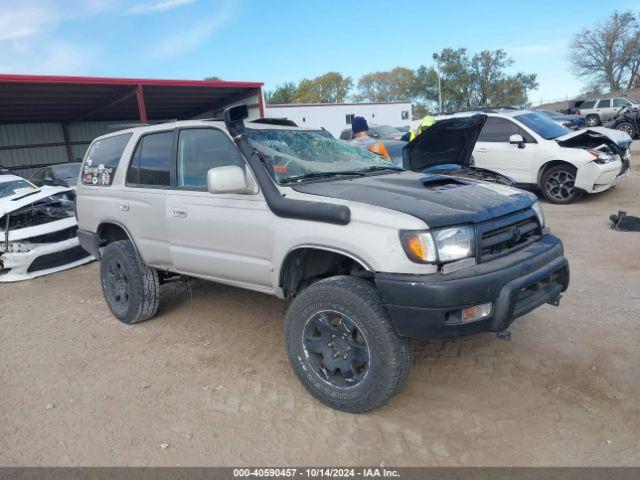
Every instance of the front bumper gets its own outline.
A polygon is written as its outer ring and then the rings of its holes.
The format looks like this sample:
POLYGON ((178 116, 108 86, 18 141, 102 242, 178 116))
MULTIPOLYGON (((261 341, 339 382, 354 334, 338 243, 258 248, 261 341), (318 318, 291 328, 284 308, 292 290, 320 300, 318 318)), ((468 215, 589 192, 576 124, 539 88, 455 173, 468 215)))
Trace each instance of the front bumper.
POLYGON ((11 282, 25 280, 71 268, 90 262, 94 259, 91 255, 81 248, 77 236, 63 241, 52 243, 33 245, 21 249, 18 241, 12 243, 14 250, 0 254, 0 282, 11 282))
POLYGON ((581 167, 578 171, 575 183, 575 186, 589 193, 596 193, 604 191, 616 185, 626 178, 629 170, 628 161, 626 158, 625 160, 618 160, 603 165, 591 162, 581 167))
POLYGON ((569 265, 563 254, 562 243, 556 236, 546 235, 541 240, 507 256, 450 274, 412 275, 381 273, 376 274, 375 282, 386 308, 399 335, 419 339, 451 338, 484 332, 505 330, 517 318, 546 303, 554 301, 567 289, 569 281, 569 265), (485 319, 468 323, 455 323, 461 308, 493 302, 492 314, 485 319))

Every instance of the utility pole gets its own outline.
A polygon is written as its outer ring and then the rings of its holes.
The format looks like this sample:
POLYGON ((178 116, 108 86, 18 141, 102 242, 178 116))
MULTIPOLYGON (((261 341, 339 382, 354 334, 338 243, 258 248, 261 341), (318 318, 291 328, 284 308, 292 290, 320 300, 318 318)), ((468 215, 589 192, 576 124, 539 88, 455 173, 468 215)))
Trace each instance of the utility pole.
POLYGON ((442 114, 442 96, 441 79, 440 75, 439 56, 437 53, 434 53, 432 57, 433 59, 436 63, 436 73, 437 77, 438 95, 439 109, 439 113, 442 114))

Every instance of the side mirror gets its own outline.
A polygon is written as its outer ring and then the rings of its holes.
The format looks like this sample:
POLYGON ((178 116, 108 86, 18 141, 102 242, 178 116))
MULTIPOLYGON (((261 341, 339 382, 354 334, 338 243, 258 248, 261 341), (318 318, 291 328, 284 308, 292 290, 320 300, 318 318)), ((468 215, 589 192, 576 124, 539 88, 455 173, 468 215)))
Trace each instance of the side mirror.
POLYGON ((514 134, 509 137, 509 143, 512 144, 518 145, 518 148, 522 149, 525 148, 525 142, 523 137, 519 134, 514 134))
POLYGON ((223 166, 210 169, 207 173, 207 179, 208 191, 213 194, 250 194, 257 193, 257 187, 251 176, 242 168, 238 166, 223 166))

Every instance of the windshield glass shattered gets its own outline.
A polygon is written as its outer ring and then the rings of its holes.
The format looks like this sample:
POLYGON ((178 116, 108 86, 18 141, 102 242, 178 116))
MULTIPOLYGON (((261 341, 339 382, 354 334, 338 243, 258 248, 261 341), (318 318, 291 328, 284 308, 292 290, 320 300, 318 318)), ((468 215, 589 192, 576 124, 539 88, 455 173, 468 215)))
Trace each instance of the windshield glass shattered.
POLYGON ((12 181, 4 182, 0 183, 0 198, 3 198, 11 196, 22 193, 29 193, 33 191, 37 190, 37 188, 29 182, 25 180, 14 180, 12 181))
POLYGON ((292 183, 316 178, 355 175, 363 175, 370 171, 400 170, 394 164, 383 157, 353 145, 328 137, 322 132, 298 130, 272 129, 247 129, 246 133, 251 142, 262 154, 267 164, 268 169, 275 180, 280 184, 292 183))

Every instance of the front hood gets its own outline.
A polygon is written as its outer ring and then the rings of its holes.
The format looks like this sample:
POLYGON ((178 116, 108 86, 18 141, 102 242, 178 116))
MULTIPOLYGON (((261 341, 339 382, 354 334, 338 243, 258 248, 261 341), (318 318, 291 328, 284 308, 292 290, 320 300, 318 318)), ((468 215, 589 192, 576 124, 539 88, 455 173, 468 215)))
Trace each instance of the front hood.
POLYGON ((362 177, 353 179, 308 183, 295 186, 294 190, 302 193, 368 204, 405 213, 421 219, 431 228, 462 224, 475 224, 528 208, 537 200, 534 194, 517 189, 488 182, 481 182, 463 178, 454 178, 442 175, 427 175, 409 172, 362 177))
POLYGON ((73 188, 67 187, 55 187, 45 186, 33 191, 33 193, 17 195, 0 199, 0 218, 9 213, 20 209, 21 208, 39 201, 53 195, 74 190, 73 188))
POLYGON ((414 171, 420 171, 429 167, 445 164, 456 164, 466 167, 470 165, 470 160, 475 143, 488 116, 481 114, 464 117, 455 117, 439 120, 432 126, 427 129, 404 147, 403 154, 403 162, 404 168, 414 171))
POLYGON ((604 127, 588 127, 590 128, 570 132, 554 139, 559 143, 565 142, 572 139, 583 136, 587 136, 594 133, 596 134, 603 135, 616 144, 630 140, 629 135, 625 132, 604 127))

